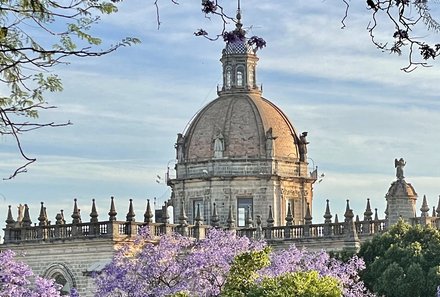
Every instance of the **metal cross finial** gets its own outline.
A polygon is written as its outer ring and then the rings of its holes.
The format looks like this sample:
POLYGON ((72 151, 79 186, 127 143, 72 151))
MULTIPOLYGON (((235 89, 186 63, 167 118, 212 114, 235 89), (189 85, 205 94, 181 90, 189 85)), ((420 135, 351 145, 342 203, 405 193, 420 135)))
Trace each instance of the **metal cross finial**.
POLYGON ((237 16, 237 22, 240 23, 241 19, 241 11, 240 4, 240 0, 238 0, 238 5, 237 14, 236 18, 237 16))

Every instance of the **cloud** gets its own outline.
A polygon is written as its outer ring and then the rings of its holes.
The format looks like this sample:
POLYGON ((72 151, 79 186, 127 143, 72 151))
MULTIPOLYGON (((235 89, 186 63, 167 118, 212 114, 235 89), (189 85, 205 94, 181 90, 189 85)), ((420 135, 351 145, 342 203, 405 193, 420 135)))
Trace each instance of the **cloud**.
MULTIPOLYGON (((129 198, 135 198, 139 220, 147 198, 157 197, 161 205, 171 194, 166 186, 155 182, 155 175, 165 173, 168 162, 175 157, 174 145, 177 133, 182 132, 194 114, 216 96, 216 87, 221 81, 221 65, 219 61, 224 44, 194 37, 192 32, 202 27, 213 33, 218 32, 218 22, 204 18, 200 11, 200 2, 183 2, 178 7, 165 1, 161 6, 161 28, 157 31, 155 6, 145 3, 123 2, 117 15, 105 17, 97 31, 110 43, 126 36, 139 36, 143 44, 120 50, 108 56, 74 61, 56 68, 64 83, 65 92, 47 95, 48 101, 60 108, 41 114, 41 121, 74 122, 72 127, 46 129, 22 136, 25 151, 38 158, 38 163, 29 168, 29 172, 10 182, 1 181, 0 200, 4 195, 7 201, 1 203, 0 222, 5 220, 6 204, 29 203, 38 211, 39 201, 45 201, 54 216, 60 207, 71 209, 73 197, 78 198, 86 218, 92 197, 98 199, 104 218, 110 195, 117 195, 123 219, 129 198)), ((341 216, 345 208, 345 200, 349 198, 356 214, 362 214, 368 196, 374 207, 378 207, 383 218, 384 196, 394 176, 393 159, 403 157, 408 161, 405 170, 408 179, 420 194, 425 192, 432 204, 437 196, 440 172, 436 156, 440 150, 439 133, 439 67, 424 68, 407 75, 399 69, 407 63, 406 58, 380 52, 371 43, 365 28, 369 20, 363 3, 351 3, 346 29, 340 29, 345 9, 342 1, 306 2, 250 0, 242 5, 244 24, 250 34, 264 37, 269 45, 258 53, 259 59, 257 80, 264 85, 264 94, 285 112, 299 131, 309 131, 309 156, 326 176, 323 182, 315 185, 314 222, 321 222, 326 199, 330 199, 333 211, 341 216)), ((19 162, 10 138, 4 137, 2 143, 0 174, 6 177, 19 162)), ((236 2, 227 2, 225 7, 234 15, 236 2)), ((386 39, 385 31, 378 31, 378 37, 386 39)))

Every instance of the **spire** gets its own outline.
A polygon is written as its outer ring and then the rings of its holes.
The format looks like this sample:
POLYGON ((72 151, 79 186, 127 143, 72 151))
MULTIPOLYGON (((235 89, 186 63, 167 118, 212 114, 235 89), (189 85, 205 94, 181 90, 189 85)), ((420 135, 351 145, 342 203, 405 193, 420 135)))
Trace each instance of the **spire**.
POLYGON ((427 203, 426 195, 424 195, 423 198, 423 200, 421 208, 420 207, 421 215, 422 217, 426 217, 430 215, 428 213, 430 209, 427 203))
POLYGON ((116 217, 117 213, 115 209, 114 201, 114 197, 112 195, 111 198, 111 204, 110 209, 108 213, 109 217, 109 221, 116 221, 116 217))
POLYGON ((217 212, 216 203, 213 203, 213 210, 211 218, 211 226, 214 227, 219 227, 219 217, 217 212))
POLYGON ((45 215, 45 213, 44 202, 41 202, 40 213, 38 218, 39 224, 39 226, 45 226, 47 223, 47 219, 45 215))
POLYGON ((353 219, 354 215, 352 210, 351 209, 349 204, 349 200, 347 198, 346 203, 346 210, 344 215, 345 219, 345 221, 349 221, 353 219))
POLYGON ((371 209, 370 203, 370 199, 368 198, 367 197, 367 202, 366 209, 364 213, 364 221, 368 221, 373 219, 372 218, 373 213, 371 209))
POLYGON ((375 210, 374 221, 379 221, 378 215, 378 211, 376 207, 375 210))
POLYGON ((271 205, 269 205, 269 212, 267 220, 267 227, 273 227, 274 225, 274 220, 273 216, 272 209, 271 205))
POLYGON ((50 225, 50 221, 48 220, 47 209, 45 206, 44 208, 43 211, 44 209, 44 214, 46 225, 50 225))
POLYGON ((71 216, 73 220, 72 221, 73 224, 77 224, 81 223, 80 213, 77 205, 77 200, 75 197, 74 202, 74 207, 73 212, 71 216))
POLYGON ((135 222, 135 212, 134 214, 132 199, 129 199, 129 208, 128 212, 126 216, 126 221, 129 222, 135 222))
POLYGON ((236 26, 238 30, 240 27, 240 30, 242 25, 241 22, 241 15, 240 0, 238 0, 238 5, 236 17, 237 21, 236 26))
POLYGON ((14 227, 15 223, 15 222, 13 218, 11 209, 11 205, 8 205, 8 212, 6 221, 5 221, 7 225, 5 226, 8 227, 14 227))
POLYGON ((203 220, 200 213, 200 204, 197 204, 197 208, 195 220, 195 224, 196 226, 200 226, 201 225, 203 220))
POLYGON ((184 201, 182 198, 181 203, 180 214, 178 220, 179 218, 179 223, 182 225, 187 225, 187 215, 186 217, 185 208, 184 201))
POLYGON ((25 227, 30 227, 32 223, 29 212, 29 208, 27 204, 23 205, 25 206, 24 214, 22 222, 22 226, 25 227))
POLYGON ((291 205, 292 204, 288 203, 287 214, 285 219, 286 221, 286 226, 292 226, 293 224, 293 217, 291 209, 291 205))
POLYGON ((305 219, 305 224, 312 224, 312 219, 310 205, 307 201, 307 205, 306 212, 304 219, 305 219))
POLYGON ((324 216, 323 216, 325 220, 324 223, 329 224, 331 223, 331 220, 332 216, 330 211, 329 200, 328 198, 326 201, 326 208, 324 216))
POLYGON ((334 223, 337 224, 339 223, 338 216, 336 213, 335 216, 334 223))
POLYGON ((98 214, 96 209, 95 200, 96 199, 92 199, 92 209, 90 215, 90 222, 93 223, 98 223, 98 214))
POLYGON ((147 203, 146 210, 144 214, 144 222, 147 223, 152 223, 153 214, 152 213, 150 203, 150 199, 147 199, 147 203))
POLYGON ((164 206, 162 208, 162 222, 166 224, 170 223, 169 222, 169 219, 170 217, 168 213, 168 207, 167 202, 164 202, 164 206))
POLYGON ((436 209, 434 205, 432 208, 432 217, 436 217, 436 209))

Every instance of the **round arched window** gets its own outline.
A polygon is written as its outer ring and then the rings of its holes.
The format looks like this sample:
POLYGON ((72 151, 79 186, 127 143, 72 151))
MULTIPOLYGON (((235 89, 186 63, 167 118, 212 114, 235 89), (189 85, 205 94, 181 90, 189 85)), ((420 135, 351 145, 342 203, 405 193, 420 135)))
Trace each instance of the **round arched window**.
POLYGON ((68 295, 70 294, 70 290, 74 287, 76 287, 76 283, 74 279, 73 275, 69 269, 63 264, 59 263, 54 263, 56 264, 53 264, 47 269, 43 275, 46 278, 50 279, 54 279, 56 283, 62 286, 60 290, 61 295, 68 295))
POLYGON ((232 70, 231 66, 227 66, 226 69, 225 76, 225 80, 226 88, 229 89, 231 88, 232 82, 232 70))
POLYGON ((243 86, 244 76, 244 68, 243 66, 239 66, 238 65, 236 74, 237 82, 236 80, 237 86, 243 86))

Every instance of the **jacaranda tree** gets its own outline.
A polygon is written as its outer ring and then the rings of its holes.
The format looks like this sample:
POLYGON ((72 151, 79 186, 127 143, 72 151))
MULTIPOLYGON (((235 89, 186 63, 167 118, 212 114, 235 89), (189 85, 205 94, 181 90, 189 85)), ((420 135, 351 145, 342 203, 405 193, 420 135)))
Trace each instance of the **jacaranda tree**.
MULTIPOLYGON (((29 266, 24 263, 14 259, 15 253, 10 250, 0 251, 0 296, 5 297, 56 297, 61 296, 60 293, 61 286, 55 283, 54 280, 50 280, 37 276, 35 276, 29 266)), ((70 297, 78 296, 75 291, 70 297)))
POLYGON ((279 282, 298 285, 301 279, 309 281, 318 285, 323 281, 332 286, 336 284, 345 296, 353 297, 370 296, 357 274, 363 267, 363 261, 356 257, 345 263, 331 258, 324 252, 313 253, 297 249, 293 246, 286 250, 279 252, 272 252, 263 241, 253 241, 245 237, 239 237, 232 232, 210 229, 205 240, 196 241, 176 234, 164 235, 154 239, 146 228, 133 244, 126 245, 118 252, 111 263, 96 277, 97 291, 96 297, 114 296, 118 294, 135 297, 164 296, 189 296, 193 297, 222 296, 230 296, 231 289, 235 290, 234 283, 240 287, 243 281, 257 293, 266 287, 270 287, 279 282), (248 260, 245 255, 251 255, 248 260), (256 259, 253 255, 260 255, 256 259))

